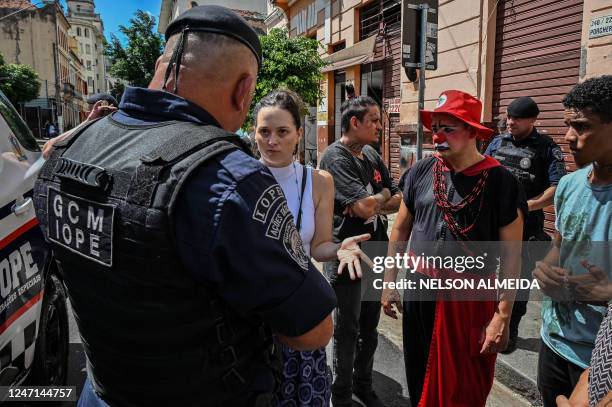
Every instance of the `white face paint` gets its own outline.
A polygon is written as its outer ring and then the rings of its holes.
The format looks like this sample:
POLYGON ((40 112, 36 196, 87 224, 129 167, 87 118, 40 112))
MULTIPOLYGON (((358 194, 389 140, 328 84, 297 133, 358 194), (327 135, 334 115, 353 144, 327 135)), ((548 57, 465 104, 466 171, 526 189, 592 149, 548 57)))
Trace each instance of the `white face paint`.
POLYGON ((442 151, 447 150, 450 148, 447 141, 442 142, 444 143, 437 144, 439 143, 434 143, 434 146, 437 151, 442 151))

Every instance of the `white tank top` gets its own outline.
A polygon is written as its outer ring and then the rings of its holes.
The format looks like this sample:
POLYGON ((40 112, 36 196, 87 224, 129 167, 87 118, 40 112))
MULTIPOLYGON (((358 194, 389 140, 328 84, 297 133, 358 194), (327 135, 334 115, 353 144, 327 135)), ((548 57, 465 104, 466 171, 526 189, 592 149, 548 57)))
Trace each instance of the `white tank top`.
MULTIPOLYGON (((271 172, 281 187, 288 203, 289 208, 294 218, 294 222, 297 222, 299 203, 299 195, 301 191, 303 169, 303 165, 295 161, 287 167, 276 168, 268 167, 271 172)), ((307 177, 302 204, 302 214, 300 235, 304 245, 305 252, 310 256, 310 244, 314 235, 315 225, 315 208, 312 191, 312 168, 307 167, 306 177, 307 177)))

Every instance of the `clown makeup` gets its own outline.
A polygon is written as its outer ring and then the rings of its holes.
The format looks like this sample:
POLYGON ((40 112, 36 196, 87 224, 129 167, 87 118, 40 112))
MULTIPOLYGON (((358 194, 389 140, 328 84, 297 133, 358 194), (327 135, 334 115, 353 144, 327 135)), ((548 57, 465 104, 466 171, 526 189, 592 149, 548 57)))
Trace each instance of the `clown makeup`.
POLYGON ((436 150, 440 152, 443 156, 451 155, 458 152, 463 151, 470 142, 470 138, 473 138, 468 126, 463 122, 456 118, 447 114, 442 113, 438 114, 434 114, 432 118, 432 124, 433 140, 436 150))

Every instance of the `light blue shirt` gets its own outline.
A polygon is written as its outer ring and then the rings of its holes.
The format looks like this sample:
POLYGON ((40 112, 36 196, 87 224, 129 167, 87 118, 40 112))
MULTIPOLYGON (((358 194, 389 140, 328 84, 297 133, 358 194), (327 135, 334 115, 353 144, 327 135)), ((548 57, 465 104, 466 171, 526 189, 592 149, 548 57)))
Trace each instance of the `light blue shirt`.
MULTIPOLYGON (((583 259, 609 273, 612 271, 612 255, 609 243, 612 239, 612 185, 593 185, 587 180, 593 167, 590 165, 562 178, 559 183, 555 195, 556 227, 563 239, 561 250, 560 265, 574 275, 584 274, 588 272, 580 263, 583 259)), ((589 366, 597 332, 607 308, 574 302, 559 302, 546 298, 542 305, 542 313, 543 323, 541 333, 544 343, 561 357, 583 368, 589 366)))

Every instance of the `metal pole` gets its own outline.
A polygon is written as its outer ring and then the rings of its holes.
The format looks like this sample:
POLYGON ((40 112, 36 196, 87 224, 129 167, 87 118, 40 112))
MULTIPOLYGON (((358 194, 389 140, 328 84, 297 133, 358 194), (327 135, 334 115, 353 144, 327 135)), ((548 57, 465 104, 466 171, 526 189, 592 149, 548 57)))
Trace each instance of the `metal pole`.
MULTIPOLYGON (((425 77, 426 57, 427 31, 427 21, 429 5, 427 4, 421 4, 419 7, 421 11, 420 38, 420 49, 419 84, 418 107, 419 111, 424 110, 425 77)), ((417 149, 416 154, 417 161, 422 159, 423 151, 423 142, 424 138, 423 129, 423 124, 419 113, 417 124, 417 149)))

